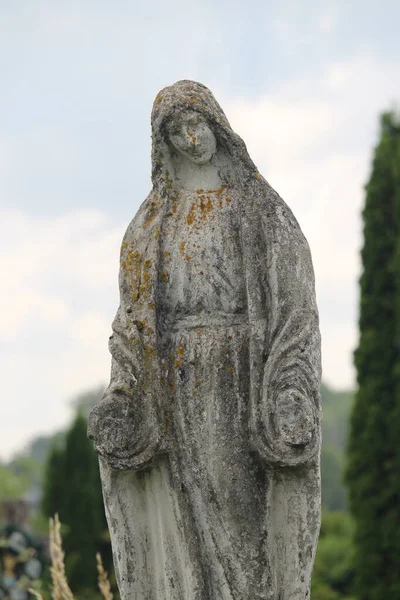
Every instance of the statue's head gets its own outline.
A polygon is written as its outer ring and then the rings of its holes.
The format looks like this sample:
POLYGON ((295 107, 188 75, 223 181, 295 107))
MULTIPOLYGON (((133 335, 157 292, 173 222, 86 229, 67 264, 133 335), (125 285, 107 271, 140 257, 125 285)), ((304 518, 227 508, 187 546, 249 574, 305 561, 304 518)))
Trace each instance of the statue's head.
POLYGON ((166 128, 169 140, 174 149, 191 161, 198 165, 202 165, 209 162, 217 149, 217 143, 216 138, 211 128, 204 117, 199 113, 193 110, 187 110, 171 117, 167 123, 166 128))
POLYGON ((218 165, 218 171, 223 182, 231 185, 233 178, 240 185, 245 181, 258 177, 258 172, 248 153, 244 142, 232 129, 222 109, 209 89, 200 83, 184 80, 167 87, 160 91, 155 100, 152 112, 152 177, 154 186, 163 197, 162 189, 170 189, 173 184, 173 154, 179 153, 194 164, 204 165, 210 161, 218 165))

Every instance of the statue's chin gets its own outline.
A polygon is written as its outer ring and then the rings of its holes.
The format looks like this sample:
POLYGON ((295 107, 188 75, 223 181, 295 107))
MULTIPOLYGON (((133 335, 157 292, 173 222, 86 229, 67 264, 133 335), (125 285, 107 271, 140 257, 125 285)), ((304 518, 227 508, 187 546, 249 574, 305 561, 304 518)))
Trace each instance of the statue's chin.
POLYGON ((205 165, 210 162, 216 150, 212 149, 206 150, 202 152, 188 151, 180 148, 176 148, 180 154, 186 158, 191 162, 199 166, 205 165))
POLYGON ((194 164, 201 166, 206 164, 209 163, 213 155, 208 153, 207 154, 207 155, 199 157, 196 156, 188 157, 194 164))

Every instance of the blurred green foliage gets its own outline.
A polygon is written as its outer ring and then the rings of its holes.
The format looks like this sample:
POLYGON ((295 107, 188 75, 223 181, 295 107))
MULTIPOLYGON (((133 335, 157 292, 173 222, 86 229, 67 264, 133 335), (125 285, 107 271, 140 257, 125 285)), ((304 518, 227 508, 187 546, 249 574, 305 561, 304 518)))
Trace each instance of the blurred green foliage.
POLYGON ((336 392, 323 384, 322 389, 323 423, 323 439, 321 463, 322 491, 322 500, 324 508, 333 511, 345 511, 347 506, 347 494, 343 479, 343 473, 344 469, 349 417, 353 401, 353 392, 336 392))
POLYGON ((17 475, 9 468, 5 466, 0 464, 0 502, 7 500, 21 497, 27 489, 28 485, 23 479, 17 475))
POLYGON ((342 512, 323 512, 320 537, 313 571, 312 584, 312 600, 353 600, 351 593, 354 577, 354 552, 352 540, 353 526, 349 515, 342 512))

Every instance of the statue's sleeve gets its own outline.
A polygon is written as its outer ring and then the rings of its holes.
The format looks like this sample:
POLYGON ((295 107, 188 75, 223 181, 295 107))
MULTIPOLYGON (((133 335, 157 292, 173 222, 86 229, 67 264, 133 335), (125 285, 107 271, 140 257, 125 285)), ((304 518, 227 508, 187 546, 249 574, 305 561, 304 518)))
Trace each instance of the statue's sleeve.
MULTIPOLYGON (((88 435, 95 441, 95 449, 114 469, 133 469, 140 468, 152 461, 159 447, 159 435, 154 394, 144 385, 146 359, 148 359, 150 334, 142 330, 143 315, 135 302, 136 278, 140 273, 140 254, 136 252, 133 237, 133 228, 130 224, 122 242, 119 279, 120 295, 120 305, 112 325, 112 334, 109 341, 109 347, 112 358, 110 383, 105 392, 102 400, 92 411, 89 417, 88 435)), ((148 331, 154 331, 148 326, 148 331)))
POLYGON ((295 466, 309 462, 319 453, 321 440, 321 406, 320 401, 321 367, 319 320, 316 303, 314 275, 309 246, 289 208, 278 198, 275 204, 261 215, 261 220, 266 252, 264 275, 264 286, 266 333, 258 388, 253 395, 251 410, 250 425, 257 449, 268 463, 277 466, 295 466))
POLYGON ((110 383, 104 394, 104 399, 115 394, 123 394, 133 398, 137 391, 137 385, 142 364, 142 350, 141 337, 137 325, 138 319, 136 319, 133 300, 132 281, 135 277, 140 267, 135 263, 133 247, 133 228, 131 224, 126 232, 121 245, 119 278, 120 304, 112 324, 112 334, 109 339, 109 348, 112 358, 110 383))

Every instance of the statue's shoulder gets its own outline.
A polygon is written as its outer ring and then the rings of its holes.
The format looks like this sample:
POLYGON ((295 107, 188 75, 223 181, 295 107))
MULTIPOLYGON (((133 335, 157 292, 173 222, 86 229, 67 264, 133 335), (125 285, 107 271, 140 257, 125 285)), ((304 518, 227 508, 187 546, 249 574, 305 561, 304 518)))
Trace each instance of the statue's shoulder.
POLYGON ((124 234, 123 243, 128 243, 136 237, 135 233, 138 229, 142 227, 145 222, 147 218, 148 210, 150 202, 151 203, 153 195, 151 191, 144 201, 143 201, 135 215, 130 222, 124 234))
POLYGON ((258 199, 255 204, 256 208, 257 216, 264 221, 278 228, 289 226, 291 229, 298 230, 301 234, 301 230, 298 222, 292 211, 285 201, 281 197, 265 180, 259 192, 258 199))

